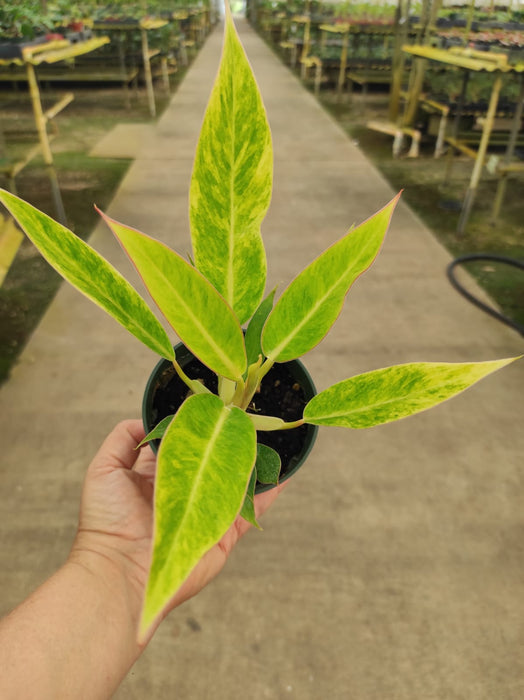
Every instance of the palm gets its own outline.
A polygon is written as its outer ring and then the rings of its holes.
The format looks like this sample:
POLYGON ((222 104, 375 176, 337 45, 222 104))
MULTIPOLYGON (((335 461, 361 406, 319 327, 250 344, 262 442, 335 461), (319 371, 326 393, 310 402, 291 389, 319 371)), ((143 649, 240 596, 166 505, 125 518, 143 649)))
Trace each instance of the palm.
MULTIPOLYGON (((153 500, 156 459, 149 447, 142 448, 139 454, 135 447, 145 435, 140 421, 126 421, 118 426, 106 440, 88 469, 83 492, 78 536, 75 546, 77 550, 87 549, 101 553, 116 561, 124 562, 134 580, 145 587, 151 554, 153 531, 153 500)), ((250 525, 239 516, 218 544, 207 552, 173 600, 171 607, 194 595, 222 569, 233 547, 250 525)), ((277 496, 282 486, 255 497, 256 515, 261 515, 277 496)))

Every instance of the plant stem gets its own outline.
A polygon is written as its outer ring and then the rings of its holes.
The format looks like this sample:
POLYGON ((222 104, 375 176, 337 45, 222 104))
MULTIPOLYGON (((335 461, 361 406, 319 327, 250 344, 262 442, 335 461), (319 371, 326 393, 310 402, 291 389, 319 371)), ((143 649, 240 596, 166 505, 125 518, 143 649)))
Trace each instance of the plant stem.
POLYGON ((248 369, 244 392, 240 406, 243 410, 247 409, 260 383, 259 374, 262 357, 260 356, 256 363, 252 364, 248 369))
POLYGON ((274 364, 274 361, 269 358, 266 358, 262 365, 260 369, 258 386, 259 386, 261 381, 263 378, 270 370, 274 364))
POLYGON ((188 387, 194 394, 203 393, 211 393, 208 388, 197 380, 193 380, 188 377, 184 372, 176 360, 177 359, 173 359, 173 365, 175 370, 179 377, 188 387))
POLYGON ((235 392, 231 403, 236 406, 241 407, 242 405, 243 398, 245 387, 245 382, 241 377, 237 383, 235 392))
POLYGON ((176 360, 175 358, 173 361, 173 365, 176 372, 182 381, 192 390, 192 381, 184 372, 176 360))
POLYGON ((303 418, 292 422, 285 422, 283 426, 278 429, 282 430, 288 430, 296 428, 302 426, 305 422, 303 418))
POLYGON ((267 358, 256 372, 257 375, 248 373, 248 377, 246 385, 246 390, 239 406, 245 410, 247 409, 253 397, 260 387, 261 382, 265 375, 269 372, 275 362, 267 358))

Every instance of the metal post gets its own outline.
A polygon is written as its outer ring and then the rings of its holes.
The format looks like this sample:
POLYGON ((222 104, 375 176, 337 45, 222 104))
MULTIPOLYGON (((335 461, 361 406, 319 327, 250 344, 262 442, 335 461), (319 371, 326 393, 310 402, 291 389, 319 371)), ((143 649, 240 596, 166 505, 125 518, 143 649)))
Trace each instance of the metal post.
POLYGON ((499 96, 502 84, 502 76, 499 72, 495 79, 492 90, 490 101, 476 158, 470 182, 463 204, 462 209, 457 228, 457 232, 460 236, 464 232, 475 197, 483 166, 492 129, 498 103, 499 96))

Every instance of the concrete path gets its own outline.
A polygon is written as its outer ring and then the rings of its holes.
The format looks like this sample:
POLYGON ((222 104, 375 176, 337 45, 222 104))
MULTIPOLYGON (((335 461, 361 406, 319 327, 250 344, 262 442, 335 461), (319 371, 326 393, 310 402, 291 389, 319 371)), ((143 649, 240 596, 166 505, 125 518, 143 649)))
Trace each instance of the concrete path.
MULTIPOLYGON (((204 592, 172 614, 115 696, 119 699, 252 700, 295 698, 302 700, 520 700, 524 695, 524 600, 523 431, 524 360, 494 375, 453 401, 420 416, 369 431, 322 429, 312 457, 264 520, 264 533, 251 532, 241 543, 222 575, 204 592)), ((82 478, 88 462, 111 427, 121 418, 139 415, 142 390, 156 358, 103 313, 64 284, 0 395, 2 425, 0 590, 2 612, 13 606, 64 561, 73 537, 82 478)), ((319 389, 352 374, 395 363, 422 360, 482 360, 520 354, 523 339, 469 305, 450 288, 444 273, 449 257, 416 216, 401 203, 379 260, 351 291, 343 313, 330 336, 305 359, 319 389)), ((270 267, 268 286, 287 283, 308 261, 395 195, 382 177, 249 27, 240 23, 241 34, 261 87, 273 130, 275 150, 275 193, 263 230, 270 267)), ((222 33, 218 29, 210 38, 122 184, 109 213, 168 242, 182 254, 189 250, 187 190, 198 130, 219 59, 222 33)), ((101 225, 92 236, 92 244, 128 273, 129 267, 107 230, 101 225)))

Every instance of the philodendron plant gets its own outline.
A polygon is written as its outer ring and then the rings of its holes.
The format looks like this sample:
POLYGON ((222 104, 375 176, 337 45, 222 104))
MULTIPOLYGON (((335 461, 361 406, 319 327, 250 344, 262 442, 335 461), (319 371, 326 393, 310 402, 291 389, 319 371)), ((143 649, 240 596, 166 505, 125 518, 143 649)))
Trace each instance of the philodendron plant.
POLYGON ((304 355, 323 339, 341 311, 347 292, 357 277, 369 267, 379 251, 398 197, 369 219, 346 234, 306 267, 274 302, 274 291, 265 297, 266 261, 260 227, 270 202, 272 186, 272 144, 266 114, 250 67, 228 12, 220 66, 203 122, 192 174, 189 203, 193 258, 189 262, 164 244, 102 214, 136 268, 156 304, 187 348, 219 377, 217 393, 187 375, 177 361, 170 338, 145 301, 105 259, 66 228, 8 192, 0 191, 0 199, 43 255, 61 275, 112 316, 153 351, 171 362, 188 389, 188 396, 174 417, 168 417, 149 437, 161 437, 155 484, 155 525, 152 558, 139 635, 143 638, 204 553, 219 541, 239 513, 254 522, 253 495, 256 468, 264 472, 266 481, 278 482, 278 456, 268 448, 257 450, 257 430, 287 430, 303 423, 364 428, 406 417, 442 402, 513 360, 453 364, 433 363, 403 364, 345 379, 316 395, 305 407, 302 418, 289 424, 276 416, 263 416, 248 410, 262 380, 272 366, 304 355))

